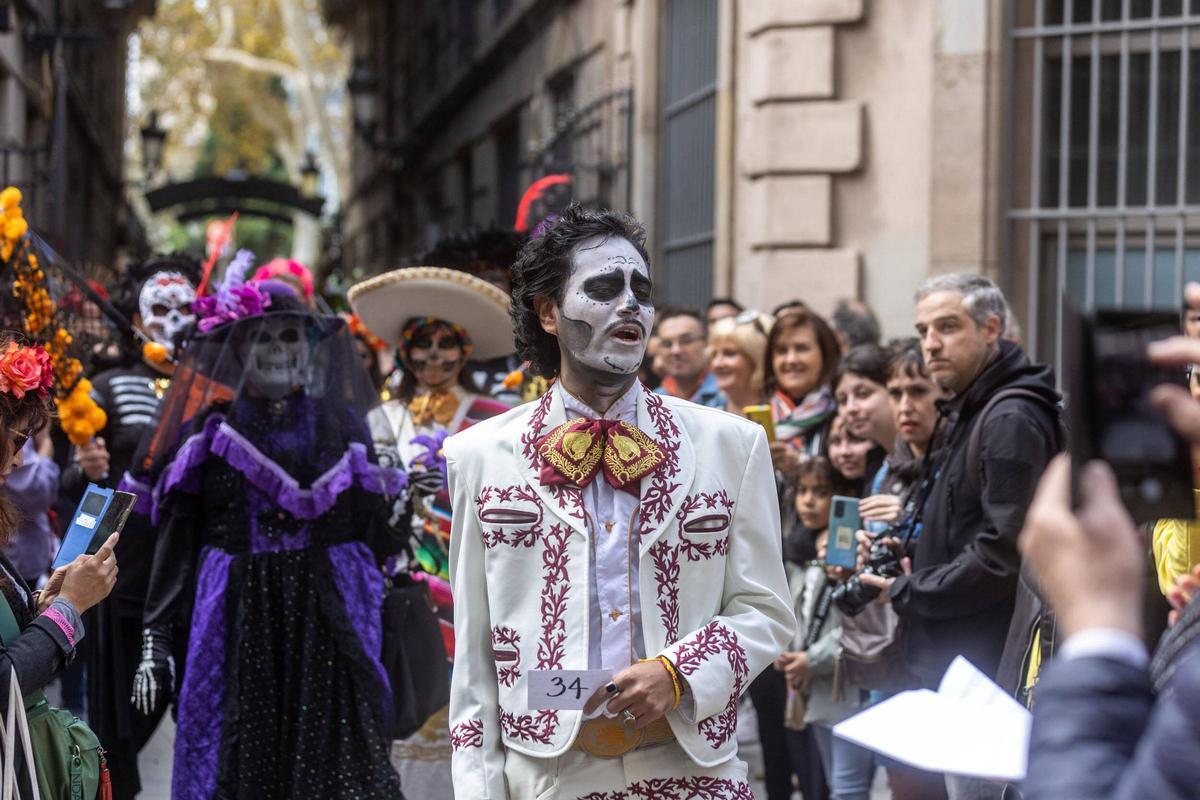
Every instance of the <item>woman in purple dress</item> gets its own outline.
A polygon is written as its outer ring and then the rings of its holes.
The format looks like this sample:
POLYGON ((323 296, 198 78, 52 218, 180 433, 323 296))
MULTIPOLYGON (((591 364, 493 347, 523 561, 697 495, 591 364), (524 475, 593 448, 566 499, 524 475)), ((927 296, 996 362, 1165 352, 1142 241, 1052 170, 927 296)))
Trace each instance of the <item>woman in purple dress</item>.
POLYGON ((143 708, 164 702, 173 685, 179 686, 173 793, 178 800, 221 798, 400 798, 399 780, 388 759, 387 720, 391 689, 380 661, 383 579, 378 563, 401 547, 383 521, 389 498, 403 488, 403 474, 377 465, 365 417, 376 396, 342 320, 315 315, 295 299, 241 284, 236 261, 229 281, 213 299, 200 299, 201 333, 193 339, 161 409, 158 430, 143 446, 141 462, 149 467, 154 513, 160 525, 146 608, 143 658, 135 683, 134 702, 143 708), (187 636, 186 662, 177 677, 171 655, 181 636, 187 636))

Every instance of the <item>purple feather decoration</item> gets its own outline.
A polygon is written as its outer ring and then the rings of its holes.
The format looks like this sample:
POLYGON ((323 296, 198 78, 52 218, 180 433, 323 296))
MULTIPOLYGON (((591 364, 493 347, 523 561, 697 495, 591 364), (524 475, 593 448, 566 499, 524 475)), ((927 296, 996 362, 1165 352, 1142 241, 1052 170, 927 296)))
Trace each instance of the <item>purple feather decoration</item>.
POLYGON ((262 314, 271 304, 271 296, 255 284, 246 284, 246 274, 254 263, 254 254, 247 250, 239 250, 226 269, 224 279, 212 294, 197 299, 193 306, 199 319, 198 327, 201 332, 207 332, 224 323, 262 314))

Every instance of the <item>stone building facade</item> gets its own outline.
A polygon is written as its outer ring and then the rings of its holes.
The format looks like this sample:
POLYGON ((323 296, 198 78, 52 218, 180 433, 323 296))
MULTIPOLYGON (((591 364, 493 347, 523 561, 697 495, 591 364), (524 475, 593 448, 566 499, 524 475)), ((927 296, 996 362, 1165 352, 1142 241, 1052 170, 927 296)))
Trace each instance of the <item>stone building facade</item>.
POLYGON ((349 255, 363 272, 384 269, 421 250, 439 235, 488 224, 508 225, 523 188, 551 171, 580 175, 598 165, 606 181, 576 180, 575 195, 629 209, 647 223, 663 301, 696 305, 726 294, 765 310, 795 296, 827 311, 839 297, 860 297, 878 310, 888 336, 911 332, 913 287, 928 274, 960 270, 986 272, 1007 288, 1031 346, 1043 357, 1054 357, 1057 297, 1062 289, 1086 304, 1174 303, 1183 278, 1200 273, 1200 251, 1190 243, 1200 231, 1200 157, 1188 144, 1200 124, 1198 17, 1184 0, 594 0, 465 0, 435 3, 327 0, 327 12, 346 32, 351 51, 378 74, 388 111, 376 148, 357 147, 355 192, 347 204, 349 255), (588 125, 579 112, 617 93, 629 100, 629 110, 588 125), (597 159, 576 141, 598 126, 606 143, 597 159), (1133 191, 1157 174, 1157 198, 1133 191))
POLYGON ((113 267, 126 255, 138 255, 144 247, 144 235, 127 202, 123 172, 126 131, 126 78, 129 34, 139 18, 154 13, 155 0, 0 0, 0 181, 23 189, 25 214, 40 235, 71 262, 113 267))

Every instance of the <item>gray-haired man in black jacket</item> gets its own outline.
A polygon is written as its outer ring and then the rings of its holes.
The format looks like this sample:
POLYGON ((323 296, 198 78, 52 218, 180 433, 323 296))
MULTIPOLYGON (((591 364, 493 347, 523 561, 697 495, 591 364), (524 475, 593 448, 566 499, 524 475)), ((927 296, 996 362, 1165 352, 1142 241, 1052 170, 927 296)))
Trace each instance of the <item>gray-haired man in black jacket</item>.
MULTIPOLYGON (((864 582, 879 586, 905 623, 908 666, 924 687, 935 688, 954 657, 962 654, 989 676, 996 677, 1013 614, 1021 564, 1016 542, 1040 475, 1060 447, 1056 391, 1051 368, 1033 364, 1017 344, 1002 339, 1008 307, 1002 292, 986 277, 962 273, 932 277, 917 290, 917 327, 930 376, 956 397, 940 403, 944 426, 935 482, 923 511, 921 536, 910 547, 910 573, 891 580, 864 575, 864 582)), ((971 779, 947 777, 949 800, 983 800, 1001 795, 999 787, 971 779)))

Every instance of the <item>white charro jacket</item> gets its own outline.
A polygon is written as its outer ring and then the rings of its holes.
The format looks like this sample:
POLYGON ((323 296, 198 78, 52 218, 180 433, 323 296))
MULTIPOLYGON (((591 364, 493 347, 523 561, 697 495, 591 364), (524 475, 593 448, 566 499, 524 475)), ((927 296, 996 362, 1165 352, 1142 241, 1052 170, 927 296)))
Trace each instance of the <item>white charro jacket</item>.
MULTIPOLYGON (((587 669, 589 648, 589 528, 579 488, 541 485, 537 441, 567 419, 557 391, 447 439, 445 446, 454 511, 450 559, 457 647, 449 707, 456 796, 494 800, 506 798, 503 747, 547 759, 561 754, 573 743, 581 723, 581 711, 529 711, 525 673, 529 669, 587 669)), ((669 656, 691 689, 698 723, 690 724, 676 711, 667 716, 681 747, 701 766, 714 766, 736 754, 737 700, 752 679, 785 649, 796 627, 782 561, 779 512, 768 445, 762 428, 727 413, 642 390, 636 424, 666 451, 665 465, 641 482, 639 517, 634 530, 640 539, 639 584, 645 654, 669 656)))

